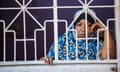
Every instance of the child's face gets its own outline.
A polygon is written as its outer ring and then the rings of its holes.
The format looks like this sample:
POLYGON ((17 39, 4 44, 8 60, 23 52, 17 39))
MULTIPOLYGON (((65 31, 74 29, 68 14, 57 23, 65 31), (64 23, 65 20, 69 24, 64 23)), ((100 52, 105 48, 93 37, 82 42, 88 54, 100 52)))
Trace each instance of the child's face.
POLYGON ((91 25, 91 23, 87 21, 87 25, 86 22, 86 21, 87 20, 83 19, 81 20, 75 25, 75 29, 77 33, 77 37, 79 38, 83 38, 86 37, 86 24, 87 26, 87 32, 88 38, 93 32, 91 30, 92 23, 91 25))

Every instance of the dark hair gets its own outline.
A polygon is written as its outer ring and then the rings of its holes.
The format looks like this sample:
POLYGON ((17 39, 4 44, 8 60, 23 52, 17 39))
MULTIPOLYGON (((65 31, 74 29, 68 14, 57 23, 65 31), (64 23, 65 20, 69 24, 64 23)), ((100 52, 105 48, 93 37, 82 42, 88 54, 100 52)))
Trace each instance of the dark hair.
MULTIPOLYGON (((74 27, 80 20, 85 19, 86 19, 85 17, 85 13, 82 13, 77 19, 74 23, 74 27)), ((92 18, 94 17, 92 17, 87 13, 87 22, 88 20, 91 24, 95 23, 95 20, 92 18)))

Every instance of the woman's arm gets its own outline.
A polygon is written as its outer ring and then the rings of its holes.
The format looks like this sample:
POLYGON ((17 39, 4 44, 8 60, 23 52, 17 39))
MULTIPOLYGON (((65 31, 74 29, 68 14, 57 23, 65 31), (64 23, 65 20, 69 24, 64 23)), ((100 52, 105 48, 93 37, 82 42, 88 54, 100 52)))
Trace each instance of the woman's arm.
POLYGON ((105 30, 104 33, 104 38, 103 47, 101 51, 101 59, 107 59, 107 51, 108 53, 107 48, 107 42, 109 46, 109 53, 110 59, 112 59, 116 58, 116 52, 115 43, 111 33, 109 32, 111 31, 105 30), (107 39, 107 31, 108 33, 108 42, 107 39))
POLYGON ((43 61, 48 64, 53 64, 53 59, 51 58, 45 57, 40 58, 41 61, 43 61))
MULTIPOLYGON (((109 33, 111 32, 107 30, 102 30, 101 32, 100 30, 100 34, 102 31, 104 34, 103 48, 101 49, 99 55, 100 53, 100 58, 103 59, 107 59, 107 51, 108 53, 107 48, 107 42, 109 46, 109 55, 111 59, 117 58, 116 57, 116 49, 114 40, 111 33, 109 33), (108 33, 108 42, 107 39, 107 31, 108 33)), ((104 28, 105 29, 105 27, 101 24, 98 22, 96 22, 96 23, 92 25, 91 30, 93 31, 96 27, 97 29, 104 28)))

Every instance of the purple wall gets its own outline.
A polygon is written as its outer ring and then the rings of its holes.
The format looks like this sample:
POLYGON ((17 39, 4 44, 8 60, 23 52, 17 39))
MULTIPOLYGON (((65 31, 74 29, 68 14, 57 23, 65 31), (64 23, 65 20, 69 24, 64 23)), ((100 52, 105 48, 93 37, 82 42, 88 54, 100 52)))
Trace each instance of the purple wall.
MULTIPOLYGON (((6 39, 6 60, 13 60, 13 55, 14 57, 13 51, 14 41, 13 33, 10 33, 6 32, 6 36, 3 36, 3 25, 0 21, 0 61, 4 60, 3 59, 3 37, 7 38, 6 39)), ((28 9, 28 10, 43 26, 43 24, 45 20, 53 19, 53 9, 28 9)), ((9 29, 10 30, 14 30, 16 33, 16 38, 19 39, 23 39, 24 35, 23 26, 23 14, 21 13, 9 29)), ((25 12, 26 16, 26 35, 27 39, 32 38, 34 38, 34 30, 37 29, 41 29, 31 17, 26 13, 25 12)), ((106 23, 107 18, 114 18, 114 8, 94 8, 93 10, 95 11, 97 16, 106 24, 106 23)), ((58 19, 64 19, 68 20, 68 24, 70 24, 72 22, 74 13, 80 9, 74 8, 70 8, 60 9, 59 7, 58 12, 58 19)), ((7 27, 12 20, 20 10, 0 10, 0 20, 5 20, 6 24, 5 26, 7 27)), ((36 38, 37 46, 37 59, 38 59, 44 55, 43 53, 44 49, 44 32, 37 32, 36 38)), ((32 2, 27 6, 30 7, 42 7, 53 6, 53 0, 32 0, 32 2)), ((19 60, 24 60, 24 41, 16 41, 16 59, 19 60)), ((46 26, 47 36, 47 40, 46 45, 47 43, 47 49, 49 49, 49 48, 53 41, 54 36, 53 35, 53 23, 48 23, 46 26)), ((34 60, 34 41, 26 41, 27 55, 27 60, 34 60)), ((58 0, 58 6, 75 6, 82 5, 77 1, 79 0, 58 0)), ((19 7, 19 5, 13 0, 0 0, 0 8, 5 7, 19 7)), ((89 5, 114 5, 114 4, 113 0, 95 0, 89 5)), ((58 28, 59 34, 66 32, 65 31, 65 24, 63 23, 58 23, 59 25, 59 30, 58 28)), ((112 32, 115 33, 114 30, 113 25, 110 27, 112 32)), ((30 0, 25 0, 25 5, 28 1, 30 0)), ((18 0, 20 1, 21 4, 22 2, 22 0, 18 0)), ((48 52, 48 50, 46 51, 48 52)))

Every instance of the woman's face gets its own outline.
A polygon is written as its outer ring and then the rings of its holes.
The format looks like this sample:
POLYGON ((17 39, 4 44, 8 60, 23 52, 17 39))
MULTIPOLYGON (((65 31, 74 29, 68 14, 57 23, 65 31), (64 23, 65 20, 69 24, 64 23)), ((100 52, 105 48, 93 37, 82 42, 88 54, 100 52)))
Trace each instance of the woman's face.
POLYGON ((87 25, 86 22, 86 21, 87 20, 83 19, 81 20, 75 25, 75 29, 77 33, 77 37, 80 38, 85 38, 86 36, 86 31, 88 36, 89 38, 90 36, 93 32, 92 33, 91 28, 92 24, 91 23, 87 21, 87 25), (87 26, 87 32, 86 29, 86 24, 87 26))

